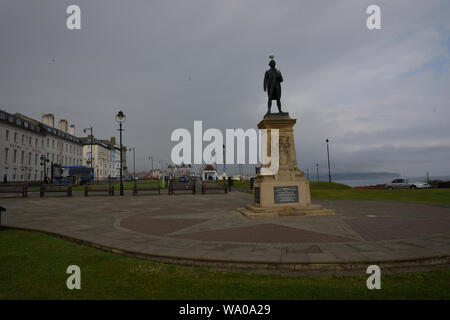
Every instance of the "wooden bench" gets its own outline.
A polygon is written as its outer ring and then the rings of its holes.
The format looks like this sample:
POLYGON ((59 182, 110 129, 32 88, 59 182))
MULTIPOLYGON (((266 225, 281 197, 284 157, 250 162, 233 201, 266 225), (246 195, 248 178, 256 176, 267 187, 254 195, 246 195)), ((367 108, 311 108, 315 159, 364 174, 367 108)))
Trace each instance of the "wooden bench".
POLYGON ((195 182, 184 182, 170 181, 169 184, 168 193, 169 195, 173 195, 174 194, 174 190, 185 191, 192 191, 192 194, 195 194, 196 192, 195 182))
POLYGON ((202 184, 202 188, 201 193, 204 194, 205 194, 207 190, 215 190, 224 191, 225 194, 228 193, 228 188, 226 185, 222 185, 215 183, 207 182, 203 182, 202 184))
POLYGON ((62 192, 66 193, 68 197, 72 196, 72 185, 70 184, 42 184, 40 188, 40 197, 44 197, 46 195, 44 194, 49 192, 53 193, 58 192, 62 192))
POLYGON ((110 182, 108 183, 89 183, 85 184, 85 193, 84 193, 86 197, 89 195, 89 192, 107 192, 109 196, 114 196, 114 184, 110 182))
POLYGON ((1 228, 1 220, 2 212, 7 210, 3 207, 1 205, 0 208, 0 230, 1 228))
POLYGON ((14 184, 0 184, 0 193, 18 193, 22 194, 22 197, 27 197, 27 184, 18 184, 12 183, 14 184))
POLYGON ((146 182, 138 183, 135 179, 133 189, 133 194, 135 197, 138 193, 139 190, 139 192, 144 191, 157 191, 159 196, 160 194, 160 187, 159 180, 158 183, 151 182, 153 183, 150 183, 146 182))

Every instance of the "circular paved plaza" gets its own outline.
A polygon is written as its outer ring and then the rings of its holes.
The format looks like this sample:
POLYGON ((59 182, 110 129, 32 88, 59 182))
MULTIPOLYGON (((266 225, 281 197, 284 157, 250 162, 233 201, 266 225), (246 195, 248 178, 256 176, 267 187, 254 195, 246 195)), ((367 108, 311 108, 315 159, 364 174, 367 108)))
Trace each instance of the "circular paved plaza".
POLYGON ((29 194, 28 199, 0 197, 0 204, 7 209, 2 218, 2 225, 48 232, 79 240, 85 244, 128 255, 164 262, 225 268, 268 270, 315 271, 360 269, 370 264, 379 264, 388 268, 441 265, 449 263, 450 249, 450 205, 404 202, 336 200, 312 201, 336 211, 334 216, 265 218, 257 219, 248 219, 235 210, 251 201, 251 195, 239 191, 226 194, 192 195, 150 195, 118 197, 98 196, 83 197, 81 193, 74 193, 74 197, 51 196, 41 200, 37 194, 29 194))

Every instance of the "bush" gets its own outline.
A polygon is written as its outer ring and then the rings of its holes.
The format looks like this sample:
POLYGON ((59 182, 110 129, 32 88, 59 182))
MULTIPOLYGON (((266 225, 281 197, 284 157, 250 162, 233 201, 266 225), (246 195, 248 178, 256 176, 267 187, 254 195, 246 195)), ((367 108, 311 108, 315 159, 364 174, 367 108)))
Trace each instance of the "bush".
POLYGON ((430 180, 429 183, 433 188, 450 188, 450 181, 434 180, 430 180))

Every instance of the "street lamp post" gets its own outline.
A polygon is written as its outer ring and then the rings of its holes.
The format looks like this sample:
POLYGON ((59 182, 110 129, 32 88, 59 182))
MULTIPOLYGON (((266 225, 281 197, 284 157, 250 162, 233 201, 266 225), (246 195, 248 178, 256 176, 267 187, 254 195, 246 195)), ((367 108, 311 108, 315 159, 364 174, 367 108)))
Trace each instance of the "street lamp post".
POLYGON ((153 166, 153 156, 149 156, 148 159, 150 160, 151 159, 152 166, 151 167, 151 178, 153 178, 154 167, 153 166))
POLYGON ((123 178, 123 154, 122 135, 122 131, 125 129, 122 129, 122 124, 125 122, 126 118, 125 114, 121 111, 119 111, 115 118, 116 118, 116 122, 120 123, 119 124, 120 138, 120 195, 122 196, 124 195, 123 178))
POLYGON ((163 161, 160 157, 159 163, 160 161, 160 173, 159 173, 161 181, 162 181, 162 186, 164 189, 165 185, 164 176, 163 165, 163 161))
POLYGON ((214 148, 212 156, 213 154, 214 157, 214 161, 216 173, 217 171, 217 160, 216 151, 214 148))
POLYGON ((133 150, 133 181, 136 180, 135 165, 135 147, 131 147, 130 149, 129 147, 129 151, 133 150))
POLYGON ((93 166, 93 127, 91 126, 90 128, 86 128, 82 131, 86 133, 88 129, 90 132, 90 138, 91 136, 90 143, 90 163, 91 169, 93 166))
POLYGON ((46 181, 47 175, 46 167, 46 163, 49 162, 49 159, 43 155, 41 155, 40 160, 42 161, 40 162, 41 166, 43 166, 44 173, 43 178, 44 176, 44 182, 46 181))
POLYGON ((317 173, 317 180, 319 183, 319 164, 317 161, 316 165, 317 173))
POLYGON ((329 148, 329 139, 326 139, 327 146, 327 150, 328 164, 329 181, 331 184, 331 178, 330 163, 329 148))
POLYGON ((226 149, 225 145, 223 143, 223 170, 225 174, 226 168, 225 153, 226 149))

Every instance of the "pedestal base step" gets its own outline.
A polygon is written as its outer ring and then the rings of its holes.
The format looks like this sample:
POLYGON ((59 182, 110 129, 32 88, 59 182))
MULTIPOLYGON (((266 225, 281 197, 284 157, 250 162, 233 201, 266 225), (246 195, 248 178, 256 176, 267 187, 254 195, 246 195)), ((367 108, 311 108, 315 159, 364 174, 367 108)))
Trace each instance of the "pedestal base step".
POLYGON ((319 205, 300 206, 294 207, 266 208, 256 207, 248 204, 245 208, 238 208, 237 210, 245 216, 249 218, 275 218, 289 216, 314 216, 333 215, 336 213, 332 210, 326 209, 319 205))

